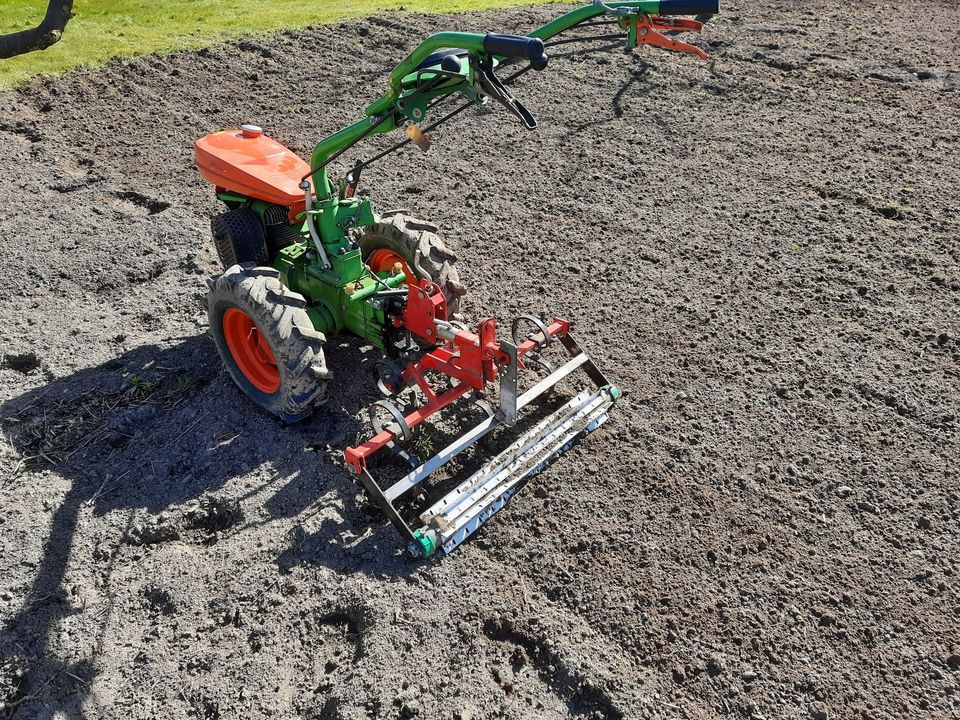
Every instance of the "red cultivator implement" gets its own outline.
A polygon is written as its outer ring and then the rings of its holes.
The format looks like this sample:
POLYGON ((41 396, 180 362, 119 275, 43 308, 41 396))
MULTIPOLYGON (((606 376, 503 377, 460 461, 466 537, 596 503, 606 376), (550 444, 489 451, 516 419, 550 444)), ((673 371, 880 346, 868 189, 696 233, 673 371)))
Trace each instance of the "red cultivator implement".
POLYGON ((476 333, 445 319, 443 294, 430 280, 409 286, 406 309, 398 325, 425 339, 439 343, 417 361, 412 361, 401 371, 385 368, 380 384, 387 394, 406 386, 416 386, 427 403, 405 415, 391 401, 379 401, 370 407, 370 418, 377 434, 365 443, 345 450, 347 463, 361 477, 366 490, 409 540, 410 554, 430 556, 439 548, 448 554, 498 511, 521 486, 579 437, 599 427, 621 391, 613 387, 571 336, 569 322, 557 317, 548 325, 530 315, 516 319, 512 329, 512 342, 496 339, 496 322, 490 317, 480 322, 476 333), (495 428, 515 426, 520 411, 552 390, 558 383, 581 368, 599 389, 579 394, 525 434, 483 468, 419 515, 423 526, 413 531, 401 516, 394 503, 423 484, 427 478, 495 428), (412 438, 413 429, 427 418, 461 398, 472 397, 477 403, 488 383, 499 382, 499 409, 484 404, 488 417, 423 464, 395 444, 412 438), (387 447, 411 462, 413 471, 384 490, 368 471, 367 459, 387 447), (531 362, 550 373, 521 395, 518 376, 531 362), (554 371, 541 354, 555 341, 563 346, 571 358, 554 371), (453 386, 438 395, 427 377, 437 373, 454 380, 453 386), (517 333, 523 324, 531 325, 534 331, 522 338, 517 333))

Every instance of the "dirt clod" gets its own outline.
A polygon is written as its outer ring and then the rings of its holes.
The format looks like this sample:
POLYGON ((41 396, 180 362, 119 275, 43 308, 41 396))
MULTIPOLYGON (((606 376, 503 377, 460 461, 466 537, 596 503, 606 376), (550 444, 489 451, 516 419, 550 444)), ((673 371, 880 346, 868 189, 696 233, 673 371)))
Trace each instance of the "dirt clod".
POLYGON ((26 353, 12 354, 5 355, 3 359, 3 365, 7 368, 23 374, 28 374, 40 367, 41 363, 39 356, 33 352, 24 352, 26 353))

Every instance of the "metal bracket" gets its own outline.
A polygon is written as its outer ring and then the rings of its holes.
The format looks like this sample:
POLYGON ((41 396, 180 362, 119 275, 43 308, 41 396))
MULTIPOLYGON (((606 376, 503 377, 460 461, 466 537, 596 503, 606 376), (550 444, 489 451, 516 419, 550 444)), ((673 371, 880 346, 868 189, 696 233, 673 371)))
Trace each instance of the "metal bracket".
POLYGON ((385 514, 394 526, 402 535, 407 542, 412 543, 416 542, 416 537, 414 533, 400 515, 390 500, 386 498, 382 490, 365 467, 360 474, 361 482, 373 501, 385 514))
POLYGON ((508 356, 508 363, 500 369, 500 413, 503 423, 509 427, 516 424, 518 415, 517 399, 518 395, 518 366, 517 345, 506 341, 500 341, 500 350, 508 356))

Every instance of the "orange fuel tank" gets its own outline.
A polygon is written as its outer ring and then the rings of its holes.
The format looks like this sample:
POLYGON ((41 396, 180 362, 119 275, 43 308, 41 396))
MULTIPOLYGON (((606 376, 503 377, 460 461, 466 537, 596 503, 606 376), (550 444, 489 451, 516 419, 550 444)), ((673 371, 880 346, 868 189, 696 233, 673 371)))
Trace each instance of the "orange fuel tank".
POLYGON ((308 164, 286 147, 264 134, 259 127, 246 125, 239 129, 222 131, 210 134, 198 140, 195 145, 195 159, 202 177, 220 188, 250 197, 288 207, 304 204, 304 194, 300 187, 301 178, 310 171, 308 164))

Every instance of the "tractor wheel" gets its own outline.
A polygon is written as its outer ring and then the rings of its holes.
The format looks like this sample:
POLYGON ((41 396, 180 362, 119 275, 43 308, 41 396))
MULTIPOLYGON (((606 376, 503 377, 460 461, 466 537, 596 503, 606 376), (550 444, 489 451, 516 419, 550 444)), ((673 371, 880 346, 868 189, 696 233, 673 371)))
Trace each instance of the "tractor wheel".
POLYGON ((225 269, 235 265, 252 263, 261 267, 269 264, 268 252, 262 223, 256 213, 246 208, 241 208, 226 212, 211 219, 211 229, 218 257, 225 269))
POLYGON ((375 224, 368 227, 360 239, 360 246, 364 260, 375 273, 391 269, 398 261, 409 278, 411 273, 418 279, 428 279, 438 284, 447 301, 448 316, 452 317, 459 309, 461 298, 465 293, 465 288, 461 285, 458 272, 454 266, 456 255, 447 249, 437 232, 436 226, 403 213, 395 213, 379 218, 375 224))
POLYGON ((305 299, 280 283, 279 274, 274 268, 234 265, 223 274, 208 281, 208 313, 211 332, 219 352, 231 377, 254 402, 287 422, 295 422, 304 418, 324 400, 327 383, 332 377, 326 366, 323 351, 324 335, 315 329, 305 309, 305 299))

